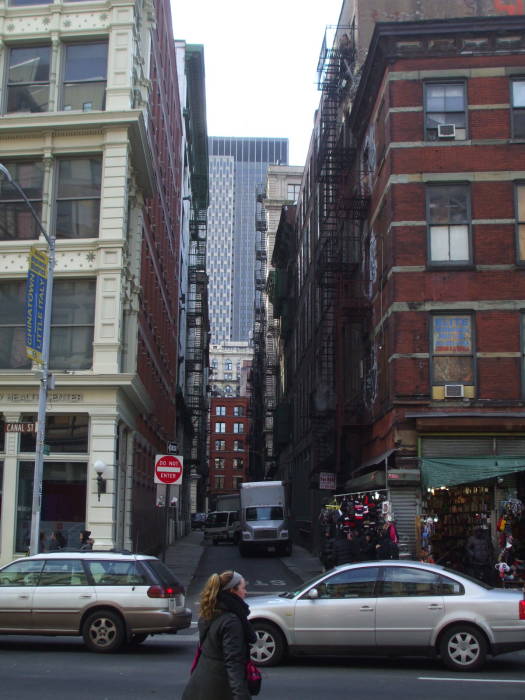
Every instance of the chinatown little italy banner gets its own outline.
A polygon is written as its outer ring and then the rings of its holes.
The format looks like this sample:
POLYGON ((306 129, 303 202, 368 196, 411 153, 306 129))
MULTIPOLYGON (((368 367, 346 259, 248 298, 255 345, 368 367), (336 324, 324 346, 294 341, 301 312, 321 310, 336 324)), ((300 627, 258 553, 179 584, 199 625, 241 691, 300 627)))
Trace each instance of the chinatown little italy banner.
POLYGON ((46 291, 48 271, 48 255, 32 246, 29 257, 29 266, 26 285, 26 353, 29 358, 37 362, 42 363, 42 352, 44 328, 44 322, 46 299, 46 291))

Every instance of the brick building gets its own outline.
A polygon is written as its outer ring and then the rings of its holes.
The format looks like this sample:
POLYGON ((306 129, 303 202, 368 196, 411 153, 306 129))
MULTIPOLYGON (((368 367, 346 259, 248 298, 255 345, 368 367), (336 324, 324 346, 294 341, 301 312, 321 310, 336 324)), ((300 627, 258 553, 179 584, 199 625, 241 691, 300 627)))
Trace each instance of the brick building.
POLYGON ((219 494, 237 493, 242 482, 248 480, 247 476, 249 472, 249 458, 248 439, 250 431, 250 419, 248 415, 249 397, 240 396, 230 397, 211 397, 210 416, 209 479, 208 494, 210 501, 210 509, 213 509, 214 499, 219 494))
POLYGON ((415 553, 421 544, 419 527, 432 520, 436 555, 447 556, 460 537, 482 524, 496 538, 496 522, 507 502, 524 498, 525 446, 524 320, 525 114, 525 17, 514 16, 382 23, 375 26, 365 64, 357 65, 353 26, 340 26, 333 46, 325 49, 320 75, 321 101, 294 233, 285 229, 275 243, 291 255, 280 264, 290 281, 282 297, 293 302, 293 327, 285 339, 286 388, 281 402, 289 419, 288 441, 279 454, 281 475, 290 478, 295 512, 308 542, 316 546, 315 516, 324 495, 386 491, 407 553, 415 553), (319 482, 332 473, 335 489, 323 492, 319 482), (319 238, 312 236, 312 220, 318 220, 319 238))

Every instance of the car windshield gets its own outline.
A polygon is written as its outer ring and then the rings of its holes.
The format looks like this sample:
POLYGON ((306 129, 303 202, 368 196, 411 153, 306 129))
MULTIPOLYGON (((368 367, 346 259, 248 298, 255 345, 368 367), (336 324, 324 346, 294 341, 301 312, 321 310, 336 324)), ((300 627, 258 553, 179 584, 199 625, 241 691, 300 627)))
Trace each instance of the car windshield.
POLYGON ((218 513, 213 513, 209 515, 206 521, 206 526, 217 526, 226 525, 228 520, 228 512, 216 512, 218 513))
POLYGON ((258 507, 250 507, 246 509, 246 521, 283 520, 283 508, 279 506, 260 506, 258 507))

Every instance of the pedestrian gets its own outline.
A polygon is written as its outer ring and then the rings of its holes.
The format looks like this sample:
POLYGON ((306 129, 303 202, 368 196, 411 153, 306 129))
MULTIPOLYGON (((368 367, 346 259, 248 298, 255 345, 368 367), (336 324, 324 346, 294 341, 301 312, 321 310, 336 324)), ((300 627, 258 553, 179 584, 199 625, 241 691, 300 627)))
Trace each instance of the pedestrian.
POLYGON ((399 559, 399 549, 396 543, 392 539, 389 532, 389 524, 386 524, 380 536, 376 545, 376 556, 377 560, 395 559, 399 559))
POLYGON ((321 549, 319 557, 323 566, 325 571, 331 570, 335 564, 335 554, 334 550, 335 544, 335 540, 329 527, 323 530, 320 548, 321 549))
POLYGON ((360 561, 360 549, 358 540, 350 530, 346 533, 341 533, 341 535, 335 542, 334 547, 335 563, 338 565, 360 561))
POLYGON ((80 532, 80 551, 89 551, 93 549, 93 539, 90 538, 91 532, 92 531, 84 530, 80 532))
POLYGON ((49 551, 54 551, 63 549, 66 545, 66 541, 60 530, 54 530, 50 537, 49 547, 49 551))
POLYGON ((39 552, 45 552, 46 550, 46 534, 44 531, 40 531, 39 538, 39 552))
POLYGON ((467 540, 466 549, 467 558, 470 565, 470 573, 476 578, 488 583, 492 583, 493 573, 493 556, 492 545, 489 538, 488 532, 479 526, 467 540))
POLYGON ((246 679, 246 666, 250 656, 250 644, 255 642, 256 637, 251 624, 248 620, 249 608, 244 599, 246 595, 246 583, 242 575, 234 571, 226 571, 220 574, 215 573, 210 576, 200 596, 200 616, 198 624, 201 653, 190 679, 182 695, 182 700, 250 700, 251 696, 246 679))

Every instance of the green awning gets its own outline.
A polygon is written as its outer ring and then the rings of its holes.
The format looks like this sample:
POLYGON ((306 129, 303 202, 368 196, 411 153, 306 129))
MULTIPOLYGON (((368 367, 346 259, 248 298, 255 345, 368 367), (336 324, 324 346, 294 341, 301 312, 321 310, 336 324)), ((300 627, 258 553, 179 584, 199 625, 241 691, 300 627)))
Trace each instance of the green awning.
POLYGON ((525 471, 525 457, 465 457, 461 458, 421 458, 421 476, 423 488, 438 488, 442 486, 450 486, 475 482, 523 471, 525 471))

